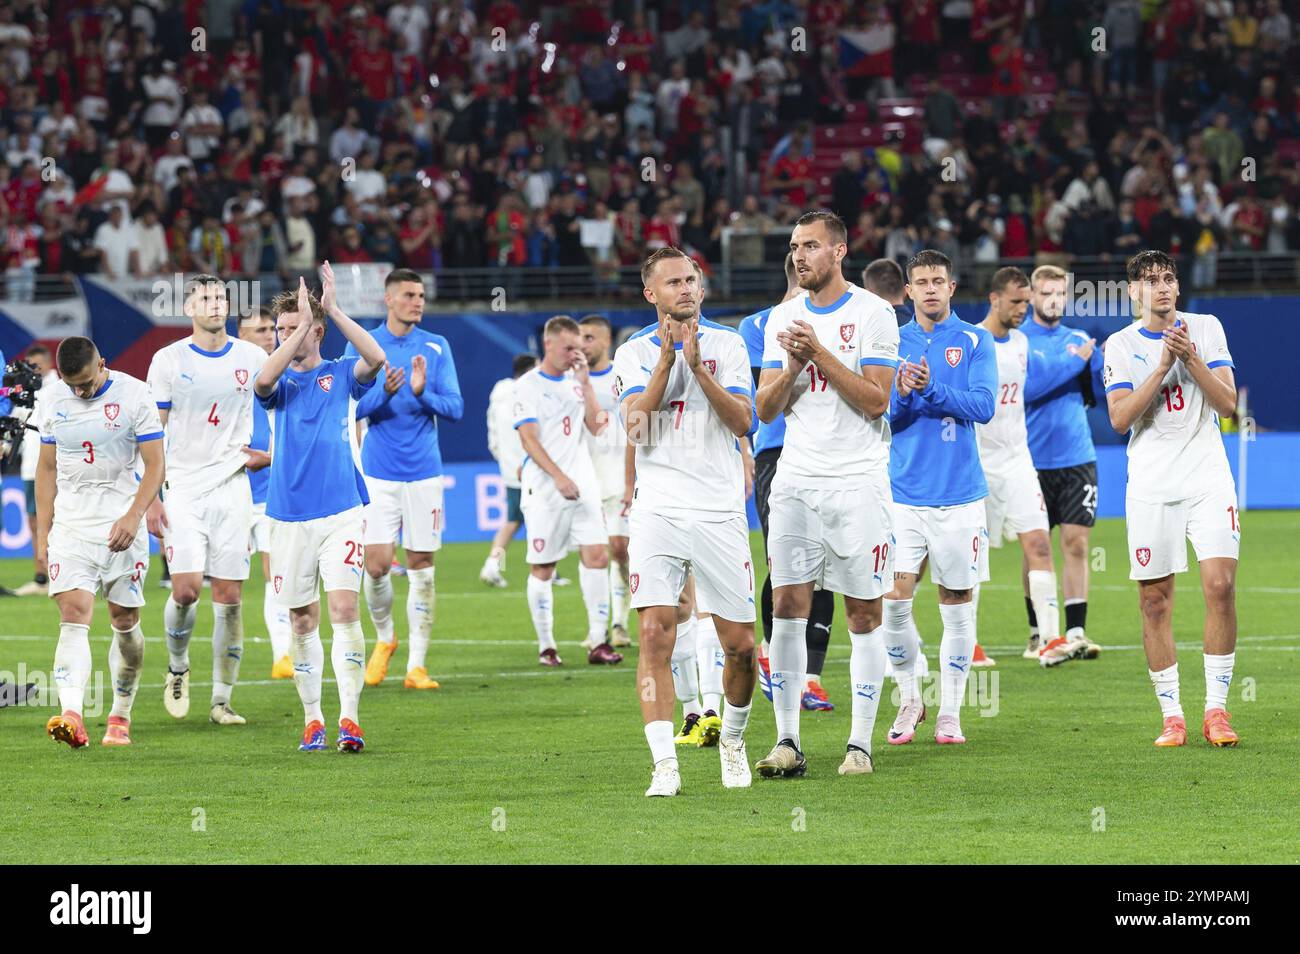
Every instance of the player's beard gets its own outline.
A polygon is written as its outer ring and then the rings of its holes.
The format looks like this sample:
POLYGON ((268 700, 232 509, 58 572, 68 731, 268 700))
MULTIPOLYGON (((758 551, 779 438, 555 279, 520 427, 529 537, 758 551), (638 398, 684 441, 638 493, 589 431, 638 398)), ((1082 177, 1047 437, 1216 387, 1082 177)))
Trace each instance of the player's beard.
POLYGON ((796 273, 797 280, 799 287, 807 291, 812 295, 817 294, 830 282, 831 272, 829 268, 819 272, 809 265, 809 271, 802 273, 796 273))
POLYGON ((698 316, 699 308, 699 302, 692 302, 688 305, 679 305, 675 304, 665 308, 665 312, 669 319, 678 322, 684 322, 692 320, 698 316))

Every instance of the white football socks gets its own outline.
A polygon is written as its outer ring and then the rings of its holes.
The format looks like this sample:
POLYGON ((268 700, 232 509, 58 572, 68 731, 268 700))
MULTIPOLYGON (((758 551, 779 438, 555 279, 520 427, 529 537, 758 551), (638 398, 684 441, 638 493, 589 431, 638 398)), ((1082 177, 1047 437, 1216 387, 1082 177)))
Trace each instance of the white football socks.
POLYGON ((853 694, 851 728, 848 743, 871 754, 871 741, 885 675, 886 657, 883 626, 868 633, 860 634, 850 633, 851 644, 850 671, 853 694))
POLYGON ((626 631, 630 612, 630 595, 627 564, 617 561, 611 560, 609 565, 610 597, 611 608, 610 613, 611 625, 623 627, 626 631))
POLYGON ((1040 641, 1040 646, 1044 647, 1060 636, 1060 623, 1055 574, 1051 571, 1031 570, 1028 574, 1029 597, 1035 614, 1040 641))
POLYGON ((552 579, 543 580, 530 573, 527 583, 527 599, 538 641, 539 653, 547 649, 555 649, 556 645, 553 635, 553 614, 552 579))
POLYGON ((318 628, 306 634, 294 634, 291 639, 291 654, 295 665, 294 682, 304 709, 305 725, 315 721, 324 722, 321 707, 321 693, 323 678, 324 652, 318 628))
POLYGON ((652 759, 656 766, 665 762, 669 763, 673 768, 677 768, 677 763, 672 722, 660 720, 646 723, 644 728, 646 739, 651 751, 652 759))
MULTIPOLYGON (((337 684, 340 706, 340 720, 347 719, 357 721, 360 696, 364 682, 365 662, 364 638, 360 620, 332 624, 331 660, 337 684)), ((319 678, 317 685, 319 701, 319 678)))
POLYGON ((110 676, 113 682, 114 698, 110 715, 129 719, 137 692, 142 666, 145 641, 138 621, 133 628, 127 631, 113 630, 114 636, 109 653, 110 676))
POLYGON ((718 638, 714 621, 711 615, 696 618, 695 643, 700 686, 704 711, 711 711, 718 715, 722 708, 725 655, 718 638))
POLYGON ((1232 679, 1236 652, 1223 655, 1204 654, 1204 666, 1206 689, 1206 697, 1205 710, 1218 709, 1225 709, 1232 679))
POLYGON ((264 620, 271 646, 273 661, 277 661, 290 653, 291 627, 288 608, 274 599, 272 587, 269 581, 264 588, 263 610, 264 620))
POLYGON ((408 659, 407 671, 425 667, 427 652, 435 617, 435 567, 408 570, 408 584, 407 613, 409 630, 408 659))
POLYGON ((731 743, 739 742, 742 738, 746 729, 753 703, 742 706, 733 705, 728 701, 722 714, 722 725, 721 734, 722 738, 731 743))
POLYGON ((392 613, 394 594, 391 573, 386 572, 376 580, 368 572, 363 575, 363 591, 372 622, 375 627, 378 641, 392 644, 397 641, 392 613))
POLYGON ((92 665, 91 651, 88 635, 90 626, 65 622, 60 624, 60 631, 54 659, 54 683, 57 688, 60 707, 63 711, 71 711, 81 714, 84 703, 84 693, 92 665))
POLYGON ((939 659, 941 674, 941 705, 939 715, 958 717, 964 697, 976 640, 975 609, 973 603, 939 605, 943 628, 939 659))
POLYGON ((1177 663, 1159 672, 1149 670, 1149 674, 1160 705, 1163 717, 1180 716, 1184 715, 1180 702, 1180 690, 1177 663))
POLYGON ((579 582, 588 617, 588 639, 595 644, 607 641, 608 635, 610 611, 610 576, 608 568, 593 569, 579 564, 579 582))
POLYGON ((692 714, 698 715, 702 713, 699 697, 699 684, 697 672, 696 635, 698 621, 692 616, 685 621, 677 624, 675 641, 671 659, 671 667, 676 697, 683 706, 683 717, 692 714))
POLYGON ((796 747, 800 746, 799 728, 801 700, 807 664, 806 618, 788 619, 774 618, 769 648, 769 662, 778 742, 789 738, 796 747))
POLYGON ((179 674, 190 669, 188 650, 196 619, 197 603, 182 607, 169 595, 164 607, 164 625, 166 629, 170 671, 179 674))
POLYGON ((917 631, 912 620, 912 609, 913 603, 912 599, 894 600, 882 599, 883 629, 883 641, 888 661, 893 667, 893 675, 898 685, 901 705, 918 698, 916 685, 915 664, 919 649, 917 631))
POLYGON ((215 601, 212 605, 214 616, 212 652, 213 660, 213 686, 211 696, 211 705, 228 704, 239 673, 243 647, 242 605, 238 603, 230 604, 220 604, 215 601))

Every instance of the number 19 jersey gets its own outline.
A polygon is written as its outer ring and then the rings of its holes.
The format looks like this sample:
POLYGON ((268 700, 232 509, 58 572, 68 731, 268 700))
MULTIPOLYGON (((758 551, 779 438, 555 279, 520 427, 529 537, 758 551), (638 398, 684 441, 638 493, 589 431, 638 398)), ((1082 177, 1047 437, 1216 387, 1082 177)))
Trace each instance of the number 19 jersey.
MULTIPOLYGON (((887 412, 873 421, 846 401, 828 382, 824 374, 810 361, 795 383, 792 404, 786 416, 785 444, 778 467, 803 486, 835 487, 854 477, 887 470, 891 435, 887 412)), ((891 306, 882 298, 851 283, 839 300, 825 307, 813 306, 806 292, 772 308, 764 330, 763 370, 783 370, 791 359, 777 340, 777 333, 790 330, 797 319, 809 323, 822 345, 842 364, 858 375, 865 366, 897 367, 899 336, 896 314, 891 306)))
POLYGON ((258 374, 268 355, 251 342, 231 337, 220 351, 203 351, 188 337, 165 347, 155 354, 148 373, 148 384, 159 409, 168 409, 165 443, 168 487, 181 488, 188 495, 198 495, 215 488, 244 467, 246 459, 240 448, 251 443, 253 431, 253 389, 258 374))

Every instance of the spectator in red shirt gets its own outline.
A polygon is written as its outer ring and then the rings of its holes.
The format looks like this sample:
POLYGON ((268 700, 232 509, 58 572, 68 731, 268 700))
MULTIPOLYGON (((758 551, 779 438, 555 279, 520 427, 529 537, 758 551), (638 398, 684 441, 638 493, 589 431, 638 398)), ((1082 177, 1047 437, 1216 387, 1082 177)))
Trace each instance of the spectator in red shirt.
POLYGON ((648 29, 644 14, 637 11, 633 16, 632 23, 620 32, 617 43, 617 47, 623 56, 626 71, 630 73, 648 74, 651 68, 650 55, 654 48, 655 42, 655 35, 648 29))
POLYGON ((815 192, 816 186, 811 159, 808 157, 786 153, 777 163, 773 171, 773 179, 768 183, 772 190, 783 195, 786 201, 797 207, 805 207, 809 197, 815 192))
POLYGON ((991 47, 990 53, 993 69, 991 92, 996 98, 999 120, 1015 119, 1019 114, 1020 104, 1025 88, 1023 76, 1024 64, 1024 55, 1019 35, 1010 27, 1004 27, 998 42, 991 47))
POLYGON ((362 245, 360 234, 356 226, 349 226, 343 230, 340 242, 336 246, 331 257, 332 261, 345 264, 362 263, 368 263, 373 260, 368 252, 362 245))
POLYGON ((1254 195, 1246 194, 1239 200, 1236 211, 1231 220, 1232 240, 1234 248, 1245 251, 1262 251, 1267 233, 1267 215, 1254 195))
POLYGON ((382 45, 382 31, 371 28, 367 33, 364 47, 353 54, 347 72, 363 89, 359 107, 365 129, 375 128, 384 103, 395 95, 393 85, 395 66, 391 52, 382 45))

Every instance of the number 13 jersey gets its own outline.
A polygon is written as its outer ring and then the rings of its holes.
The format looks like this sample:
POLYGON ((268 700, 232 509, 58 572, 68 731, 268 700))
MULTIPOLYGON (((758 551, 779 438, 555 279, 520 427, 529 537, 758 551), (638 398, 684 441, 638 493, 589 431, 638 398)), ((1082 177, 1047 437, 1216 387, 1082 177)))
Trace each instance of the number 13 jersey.
MULTIPOLYGON (((1191 498, 1213 487, 1233 483, 1215 412, 1183 362, 1176 359, 1150 406, 1133 422, 1128 445, 1128 496, 1136 501, 1169 502, 1191 498)), ((1136 389, 1156 371, 1164 345, 1163 336, 1135 322, 1106 340, 1104 377, 1107 393, 1121 389, 1136 389)), ((1176 320, 1187 326, 1191 341, 1210 369, 1233 366, 1222 325, 1215 316, 1177 312, 1176 320)))

